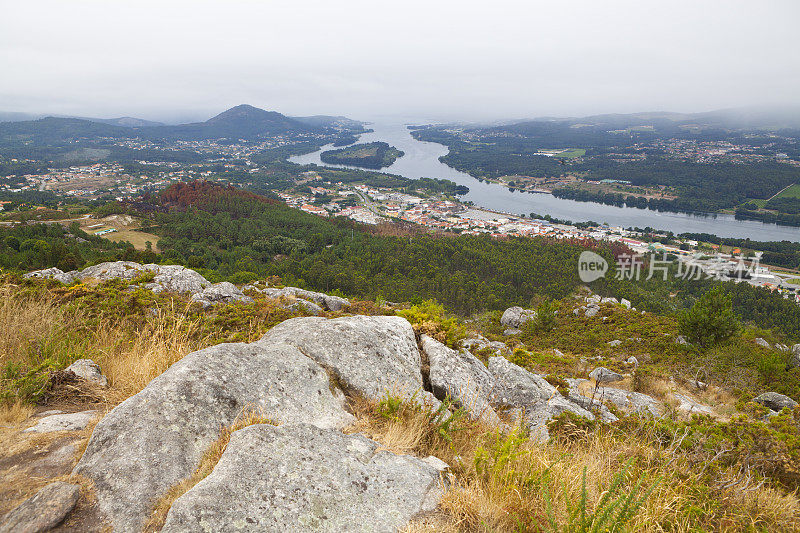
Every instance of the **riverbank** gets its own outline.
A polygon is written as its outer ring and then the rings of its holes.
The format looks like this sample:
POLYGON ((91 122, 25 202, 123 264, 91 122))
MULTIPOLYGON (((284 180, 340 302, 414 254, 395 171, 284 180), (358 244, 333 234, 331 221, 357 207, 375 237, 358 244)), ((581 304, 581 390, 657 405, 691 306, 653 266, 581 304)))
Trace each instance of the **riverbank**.
MULTIPOLYGON (((448 148, 441 144, 413 139, 405 124, 372 124, 373 132, 361 135, 359 142, 384 141, 406 153, 383 171, 413 179, 429 177, 446 179, 468 187, 471 191, 460 198, 482 208, 509 213, 520 216, 532 213, 547 214, 554 218, 576 222, 595 221, 613 226, 651 228, 678 233, 707 233, 723 237, 748 238, 759 241, 774 241, 787 240, 800 243, 800 229, 756 221, 738 220, 732 215, 713 214, 702 215, 650 210, 632 207, 609 206, 597 203, 556 198, 550 194, 530 193, 510 189, 499 184, 481 181, 468 174, 451 168, 438 159, 448 153, 448 148)), ((342 165, 327 165, 320 160, 320 153, 333 147, 326 146, 314 152, 288 158, 289 162, 344 168, 352 168, 342 165)))

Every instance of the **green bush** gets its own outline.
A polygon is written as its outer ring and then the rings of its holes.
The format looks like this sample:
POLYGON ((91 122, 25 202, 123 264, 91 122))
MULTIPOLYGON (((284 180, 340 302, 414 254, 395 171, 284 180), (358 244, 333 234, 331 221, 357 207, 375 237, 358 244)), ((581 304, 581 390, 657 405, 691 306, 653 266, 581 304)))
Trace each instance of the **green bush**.
POLYGON ((720 286, 708 291, 689 309, 681 312, 678 317, 680 331, 692 342, 707 348, 733 337, 739 330, 739 319, 733 312, 731 296, 723 291, 720 286))

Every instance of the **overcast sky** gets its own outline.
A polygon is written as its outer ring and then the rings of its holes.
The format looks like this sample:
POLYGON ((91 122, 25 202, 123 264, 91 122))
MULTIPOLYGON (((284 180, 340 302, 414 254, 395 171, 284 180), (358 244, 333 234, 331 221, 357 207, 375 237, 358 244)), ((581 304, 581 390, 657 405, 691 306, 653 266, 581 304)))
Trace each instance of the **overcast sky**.
POLYGON ((339 114, 366 119, 385 114, 441 119, 490 119, 653 110, 694 111, 753 105, 800 104, 800 0, 692 0, 481 1, 399 0, 394 2, 337 0, 162 1, 0 0, 0 110, 109 117, 126 115, 154 119, 205 118, 234 105, 246 103, 292 115, 339 114))

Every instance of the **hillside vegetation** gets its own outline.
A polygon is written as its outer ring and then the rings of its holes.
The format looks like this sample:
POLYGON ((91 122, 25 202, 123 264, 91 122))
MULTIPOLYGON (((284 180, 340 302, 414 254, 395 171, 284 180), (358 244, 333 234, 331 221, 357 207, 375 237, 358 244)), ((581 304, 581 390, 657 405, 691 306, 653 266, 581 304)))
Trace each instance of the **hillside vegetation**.
POLYGON ((325 151, 320 155, 322 162, 333 164, 349 165, 373 169, 378 169, 392 165, 398 158, 403 156, 404 152, 384 142, 373 142, 369 143, 354 144, 345 148, 325 151))
MULTIPOLYGON (((125 208, 143 220, 148 231, 160 237, 158 254, 86 235, 73 225, 39 224, 0 228, 0 327, 6 333, 0 340, 0 473, 6 481, 0 491, 1 515, 55 478, 32 475, 30 454, 57 449, 66 435, 77 442, 62 477, 106 501, 108 487, 69 472, 83 453, 95 423, 78 432, 24 433, 46 410, 96 410, 102 435, 91 449, 101 458, 115 419, 109 410, 144 390, 188 354, 225 343, 252 343, 282 329, 291 318, 359 320, 368 315, 405 323, 413 349, 422 346, 419 395, 432 394, 431 356, 425 341, 466 350, 484 373, 499 358, 541 379, 564 401, 582 397, 589 410, 585 417, 568 410, 548 418, 546 443, 510 409, 495 404, 500 426, 472 414, 470 403, 440 392, 441 406, 420 404, 419 398, 390 391, 367 395, 339 368, 322 369, 323 389, 341 399, 351 422, 339 432, 341 439, 359 433, 377 441, 383 450, 423 458, 435 456, 449 465, 448 484, 434 512, 415 518, 409 531, 794 531, 800 529, 800 407, 771 410, 753 400, 766 391, 800 399, 800 368, 792 363, 791 345, 800 341, 800 317, 797 306, 771 293, 742 284, 683 280, 673 275, 639 282, 603 278, 586 287, 577 277, 577 256, 588 247, 612 261, 625 247, 535 239, 435 235, 400 226, 366 228, 344 219, 323 219, 294 210, 277 201, 231 187, 197 182, 177 185, 125 208), (69 271, 120 259, 190 266, 212 282, 231 281, 241 286, 238 301, 218 300, 208 305, 187 294, 157 289, 156 272, 138 265, 126 279, 71 278, 66 286, 55 280, 22 278, 27 269, 54 267, 69 271), (80 380, 64 369, 78 359, 96 361, 109 381, 105 388, 80 380), (312 306, 286 285, 349 297, 342 307, 312 306), (503 311, 514 304, 529 308, 528 319, 511 326, 503 311), (647 406, 643 410, 609 400, 612 389, 647 406), (597 368, 620 375, 611 388, 597 380, 597 368), (633 308, 617 302, 629 298, 633 308)), ((197 452, 200 459, 148 503, 146 531, 159 531, 186 501, 225 473, 215 466, 236 450, 239 431, 282 433, 290 428, 237 399, 200 371, 203 387, 186 387, 182 400, 202 392, 236 406, 197 452)), ((64 524, 76 530, 103 523, 91 496, 83 498, 64 524)), ((363 338, 342 336, 327 346, 306 346, 301 354, 349 351, 363 338)), ((274 344, 285 347, 299 331, 313 339, 327 326, 314 321, 312 330, 285 330, 274 344)), ((247 352, 259 344, 228 344, 218 349, 247 352)), ((377 337, 378 354, 397 340, 377 337)), ((157 418, 159 409, 143 403, 147 416, 157 418)))

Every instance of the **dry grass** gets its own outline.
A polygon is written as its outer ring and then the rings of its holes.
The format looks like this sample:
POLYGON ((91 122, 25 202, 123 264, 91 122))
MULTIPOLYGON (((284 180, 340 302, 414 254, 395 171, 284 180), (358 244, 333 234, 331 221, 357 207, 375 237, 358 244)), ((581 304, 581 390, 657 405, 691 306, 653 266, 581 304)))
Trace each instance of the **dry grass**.
POLYGON ((181 316, 173 320, 160 313, 150 319, 135 335, 131 336, 131 328, 122 324, 110 325, 99 330, 97 336, 97 345, 104 346, 102 358, 99 363, 110 384, 109 401, 113 404, 118 403, 142 390, 150 381, 165 371, 173 364, 189 353, 199 348, 204 343, 195 339, 198 323, 181 316))
POLYGON ((0 363, 24 363, 32 350, 41 352, 46 351, 62 332, 69 330, 79 322, 79 313, 73 310, 68 310, 57 305, 53 298, 46 294, 24 293, 9 285, 2 285, 0 289, 0 324, 4 333, 0 337, 0 363))
POLYGON ((196 470, 189 478, 183 480, 172 487, 157 501, 153 511, 143 531, 147 533, 160 531, 163 526, 172 504, 180 497, 209 475, 217 464, 225 451, 230 440, 232 433, 242 428, 257 424, 267 424, 278 425, 273 421, 265 417, 261 410, 246 408, 230 426, 221 428, 219 437, 206 449, 196 470))
POLYGON ((0 425, 15 428, 17 427, 28 419, 33 415, 35 410, 34 407, 27 403, 16 400, 14 403, 0 404, 0 425))
POLYGON ((505 436, 475 422, 461 421, 443 438, 431 423, 430 413, 407 404, 387 412, 386 404, 357 399, 351 405, 359 420, 349 431, 363 433, 381 443, 384 448, 394 452, 422 456, 434 455, 449 463, 457 481, 446 491, 437 514, 419 519, 408 528, 409 532, 438 531, 479 531, 506 532, 551 530, 551 515, 558 531, 573 531, 567 509, 582 497, 584 475, 586 480, 587 512, 591 513, 617 477, 618 490, 611 500, 633 494, 641 497, 652 491, 626 526, 629 530, 650 532, 711 530, 730 531, 759 530, 800 531, 800 503, 796 495, 768 486, 731 468, 721 469, 710 483, 707 474, 677 448, 678 437, 667 447, 654 445, 665 436, 656 434, 652 423, 642 419, 635 435, 625 435, 606 429, 574 429, 555 433, 547 444, 534 443, 517 432, 505 436))
MULTIPOLYGON (((105 390, 84 383, 66 384, 48 395, 48 403, 70 403, 84 405, 100 403, 113 406, 141 390, 153 379, 186 354, 209 343, 207 336, 200 334, 198 322, 189 319, 175 309, 157 309, 155 313, 128 318, 104 320, 90 328, 88 317, 75 306, 62 305, 50 292, 28 293, 9 285, 0 286, 0 328, 6 333, 0 337, 0 366, 15 364, 30 368, 47 361, 62 367, 79 358, 91 358, 101 366, 103 372, 109 379, 109 388, 105 390)), ((21 416, 20 403, 6 404, 0 414, 2 418, 21 416)))

